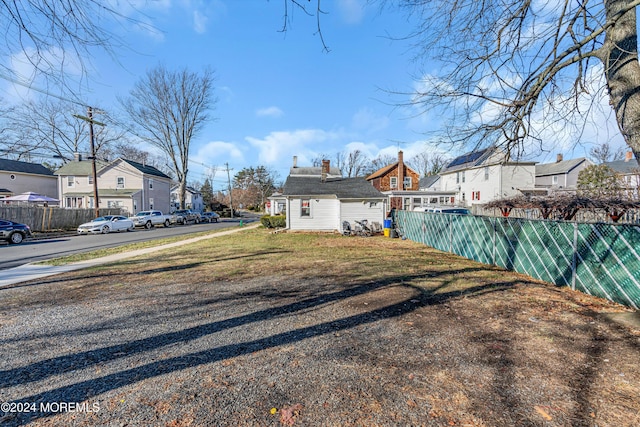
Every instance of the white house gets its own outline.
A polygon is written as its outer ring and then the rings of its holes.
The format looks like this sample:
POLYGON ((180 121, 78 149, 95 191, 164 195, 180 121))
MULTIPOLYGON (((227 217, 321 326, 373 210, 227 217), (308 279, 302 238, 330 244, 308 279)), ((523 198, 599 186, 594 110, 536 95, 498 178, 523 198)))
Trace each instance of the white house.
POLYGON ((614 171, 620 178, 621 185, 626 192, 628 197, 638 200, 640 197, 640 166, 634 157, 632 151, 628 151, 623 160, 609 162, 603 163, 607 166, 614 170, 614 171))
POLYGON ((455 196, 454 204, 462 206, 470 206, 476 204, 483 204, 496 199, 514 196, 521 194, 520 189, 533 188, 535 183, 535 162, 514 162, 506 160, 505 154, 493 146, 486 149, 470 152, 456 158, 449 163, 444 170, 440 172, 439 189, 443 192, 454 192, 455 196))
POLYGON ((386 210, 386 197, 362 177, 354 178, 344 178, 336 175, 336 170, 330 168, 330 162, 324 159, 322 168, 304 168, 304 171, 296 171, 295 161, 292 170, 285 183, 282 195, 285 201, 285 208, 287 215, 287 228, 291 230, 306 231, 342 231, 342 221, 347 221, 354 225, 354 221, 360 221, 366 219, 371 225, 375 222, 381 225, 384 219, 386 210))
MULTIPOLYGON (((186 186, 185 203, 185 209, 190 209, 196 212, 204 212, 204 203, 203 198, 201 192, 190 186, 186 186)), ((171 210, 180 209, 180 202, 179 187, 180 186, 176 185, 171 188, 171 210)))

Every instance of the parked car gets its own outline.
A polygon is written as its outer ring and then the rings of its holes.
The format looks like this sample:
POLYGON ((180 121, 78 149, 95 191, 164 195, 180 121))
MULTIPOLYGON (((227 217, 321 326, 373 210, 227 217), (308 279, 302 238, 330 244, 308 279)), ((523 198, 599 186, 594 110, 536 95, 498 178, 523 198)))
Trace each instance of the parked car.
POLYGON ((82 224, 77 228, 77 234, 99 233, 106 234, 112 231, 134 231, 135 226, 132 220, 124 216, 114 215, 109 215, 96 218, 90 222, 82 224))
POLYGON ((0 240, 6 240, 10 244, 20 244, 25 238, 30 237, 32 234, 29 226, 19 223, 7 220, 0 219, 0 240))
POLYGON ((200 222, 200 214, 197 213, 188 209, 184 209, 180 210, 177 210, 173 213, 176 217, 176 222, 180 224, 187 224, 191 222, 196 223, 196 224, 200 222))
POLYGON ((171 215, 164 215, 161 211, 153 210, 148 211, 143 211, 139 212, 134 216, 128 218, 133 221, 134 226, 141 227, 145 227, 147 230, 157 225, 163 225, 164 227, 168 227, 172 224, 176 222, 175 216, 171 215))
POLYGON ((201 221, 204 222, 209 222, 209 223, 213 222, 217 223, 218 222, 220 217, 217 213, 213 212, 205 212, 201 214, 201 221))
POLYGON ((426 212, 431 213, 439 213, 454 214, 469 215, 470 213, 469 209, 460 207, 444 207, 433 206, 429 207, 414 207, 414 211, 426 212))

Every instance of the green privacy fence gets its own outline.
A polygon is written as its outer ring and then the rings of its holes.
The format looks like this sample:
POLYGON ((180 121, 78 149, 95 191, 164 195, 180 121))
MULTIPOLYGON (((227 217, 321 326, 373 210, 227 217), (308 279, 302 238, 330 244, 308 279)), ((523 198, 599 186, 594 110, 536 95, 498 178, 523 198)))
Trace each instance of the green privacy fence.
POLYGON ((487 264, 492 264, 561 286, 569 286, 573 289, 636 308, 640 307, 640 227, 631 225, 616 225, 600 223, 589 224, 513 218, 500 218, 479 216, 396 211, 396 221, 401 234, 414 241, 487 264))

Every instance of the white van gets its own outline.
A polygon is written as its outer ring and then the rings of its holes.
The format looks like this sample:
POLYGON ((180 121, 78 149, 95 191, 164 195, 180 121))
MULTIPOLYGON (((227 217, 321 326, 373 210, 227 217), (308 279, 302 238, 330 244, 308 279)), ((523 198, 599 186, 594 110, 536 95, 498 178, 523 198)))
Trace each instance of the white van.
POLYGON ((459 214, 462 215, 469 215, 470 213, 469 209, 461 207, 444 207, 430 206, 432 207, 426 206, 428 207, 415 207, 413 211, 417 211, 431 213, 459 214))

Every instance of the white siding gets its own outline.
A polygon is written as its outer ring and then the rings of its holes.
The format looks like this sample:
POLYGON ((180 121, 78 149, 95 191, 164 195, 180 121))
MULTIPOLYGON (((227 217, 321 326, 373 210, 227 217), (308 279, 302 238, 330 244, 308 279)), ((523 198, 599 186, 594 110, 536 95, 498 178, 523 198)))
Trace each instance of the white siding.
POLYGON ((353 228, 356 220, 360 221, 366 219, 370 225, 374 222, 378 222, 382 227, 385 216, 385 205, 382 201, 371 203, 367 202, 363 203, 360 200, 356 201, 343 201, 340 205, 341 212, 340 213, 341 218, 338 230, 342 231, 342 221, 349 221, 353 228))
POLYGON ((329 231, 338 230, 340 209, 338 199, 324 199, 310 198, 310 217, 301 217, 301 199, 291 199, 290 210, 287 215, 290 220, 289 225, 291 230, 322 231, 329 231))

